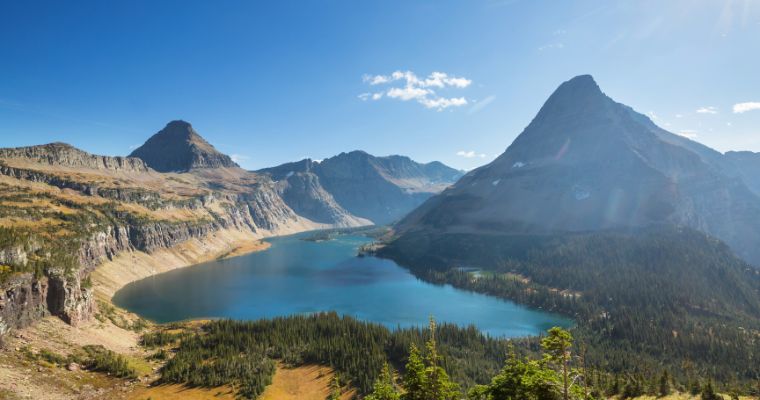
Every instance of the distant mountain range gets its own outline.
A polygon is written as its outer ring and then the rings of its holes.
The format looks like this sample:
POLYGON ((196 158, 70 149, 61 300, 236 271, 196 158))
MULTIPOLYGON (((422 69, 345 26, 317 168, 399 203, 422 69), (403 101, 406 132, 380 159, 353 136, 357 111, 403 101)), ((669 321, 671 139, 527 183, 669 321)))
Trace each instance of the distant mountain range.
POLYGON ((526 234, 568 232, 585 232, 612 229, 645 227, 654 224, 669 224, 690 227, 720 239, 729 244, 736 253, 749 262, 760 266, 760 155, 749 153, 729 153, 724 155, 698 143, 659 128, 647 117, 611 99, 602 92, 591 76, 583 75, 565 82, 551 95, 534 119, 501 156, 490 163, 470 172, 451 187, 428 201, 400 222, 396 227, 401 236, 410 231, 425 231, 435 235, 450 233, 497 233, 526 234))
POLYGON ((386 224, 401 218, 434 194, 440 192, 464 174, 437 161, 425 164, 418 163, 404 156, 377 157, 362 151, 351 151, 318 162, 308 159, 256 171, 270 176, 276 181, 286 203, 298 213, 313 220, 331 224, 338 216, 349 213, 368 222, 386 224))

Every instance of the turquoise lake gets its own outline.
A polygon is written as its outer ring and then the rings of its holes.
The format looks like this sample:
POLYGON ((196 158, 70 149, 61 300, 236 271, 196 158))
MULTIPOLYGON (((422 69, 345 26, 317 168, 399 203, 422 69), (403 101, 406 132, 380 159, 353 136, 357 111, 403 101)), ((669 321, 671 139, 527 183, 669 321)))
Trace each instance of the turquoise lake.
POLYGON ((330 241, 316 242, 301 240, 310 233, 267 239, 272 245, 268 250, 235 258, 210 262, 164 273, 129 284, 115 294, 113 303, 155 322, 167 322, 199 318, 227 318, 249 320, 323 311, 333 311, 367 321, 380 323, 390 328, 426 325, 431 314, 439 321, 466 326, 471 324, 491 336, 516 337, 538 334, 553 326, 569 326, 571 321, 560 316, 531 309, 492 297, 455 289, 448 285, 435 285, 421 281, 392 261, 371 257, 356 257, 358 247, 372 240, 361 236, 344 235, 330 241))

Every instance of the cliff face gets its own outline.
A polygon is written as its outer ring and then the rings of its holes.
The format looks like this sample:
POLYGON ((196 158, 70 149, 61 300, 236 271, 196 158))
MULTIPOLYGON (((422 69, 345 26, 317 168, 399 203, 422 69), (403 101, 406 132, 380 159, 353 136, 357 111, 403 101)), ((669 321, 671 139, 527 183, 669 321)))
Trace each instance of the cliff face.
POLYGON ((160 172, 187 171, 197 168, 234 168, 239 166, 229 157, 218 151, 195 131, 190 124, 184 121, 172 121, 163 129, 150 138, 141 146, 131 153, 129 157, 135 157, 144 161, 152 168, 160 172))
POLYGON ((101 170, 105 169, 110 170, 137 172, 147 172, 148 168, 143 161, 137 158, 129 157, 116 157, 102 156, 90 154, 65 143, 52 143, 44 145, 14 148, 0 148, 0 159, 24 159, 29 160, 50 165, 70 167, 81 167, 101 170))
POLYGON ((48 284, 48 278, 36 279, 28 273, 15 276, 4 283, 0 292, 0 344, 2 344, 3 336, 13 329, 26 326, 38 319, 50 314, 47 306, 48 284))

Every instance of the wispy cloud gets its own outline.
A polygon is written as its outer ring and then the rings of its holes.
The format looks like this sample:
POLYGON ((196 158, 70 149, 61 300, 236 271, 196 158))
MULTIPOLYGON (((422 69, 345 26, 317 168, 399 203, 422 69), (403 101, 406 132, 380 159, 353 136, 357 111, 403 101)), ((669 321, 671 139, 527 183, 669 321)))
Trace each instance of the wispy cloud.
POLYGON ((564 43, 560 42, 555 42, 557 43, 550 43, 543 45, 539 47, 538 48, 539 51, 542 51, 554 49, 563 49, 564 47, 564 43))
POLYGON ((363 81, 371 87, 386 85, 391 86, 386 89, 373 92, 366 92, 359 95, 359 99, 365 101, 372 100, 376 101, 385 97, 402 101, 414 100, 428 109, 442 110, 451 107, 460 107, 469 103, 464 97, 446 97, 440 95, 435 91, 449 89, 464 89, 471 85, 472 81, 466 78, 453 76, 443 72, 434 72, 424 78, 419 78, 413 71, 396 71, 389 75, 364 75, 363 81))
POLYGON ((733 106, 733 112, 736 113, 742 113, 755 110, 760 110, 760 102, 744 102, 742 103, 738 103, 733 106))
POLYGON ((717 114, 718 112, 716 108, 711 106, 706 106, 708 107, 701 107, 696 110, 696 113, 705 114, 717 114))
POLYGON ((473 150, 468 151, 462 150, 461 150, 456 153, 457 156, 460 156, 466 158, 477 158, 475 157, 481 158, 485 158, 486 154, 481 153, 477 153, 473 150))
POLYGON ((483 99, 478 101, 472 106, 471 106, 467 112, 470 115, 474 114, 481 111, 489 105, 494 101, 495 101, 496 97, 494 94, 483 99))

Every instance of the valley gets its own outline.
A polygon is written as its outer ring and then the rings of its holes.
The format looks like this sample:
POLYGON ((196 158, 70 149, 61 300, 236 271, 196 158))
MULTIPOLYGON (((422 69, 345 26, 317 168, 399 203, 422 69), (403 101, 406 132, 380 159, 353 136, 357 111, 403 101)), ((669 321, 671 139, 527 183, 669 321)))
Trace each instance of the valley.
POLYGON ((724 393, 753 394, 760 372, 760 272, 755 266, 760 196, 756 194, 751 155, 725 155, 660 129, 651 120, 603 94, 591 76, 580 76, 560 85, 522 135, 496 160, 466 174, 436 162, 421 164, 402 156, 377 157, 358 150, 318 161, 307 159, 257 171, 246 171, 203 139, 187 121, 172 121, 127 157, 97 156, 62 143, 0 150, 0 335, 3 396, 22 398, 55 391, 62 398, 220 397, 281 398, 306 396, 292 381, 309 378, 318 396, 363 397, 372 394, 385 361, 400 374, 409 374, 410 348, 423 348, 428 368, 442 368, 451 377, 452 393, 488 393, 490 379, 512 368, 530 368, 557 379, 542 346, 545 332, 555 326, 568 328, 576 341, 574 366, 596 398, 636 397, 657 392, 656 382, 664 376, 670 392, 699 394, 715 387, 724 393), (440 323, 437 331, 422 329, 432 314, 440 323), (429 347, 433 331, 439 335, 435 352, 429 347), (25 373, 34 375, 35 386, 27 389, 25 373), (513 348, 521 357, 508 358, 513 348))

